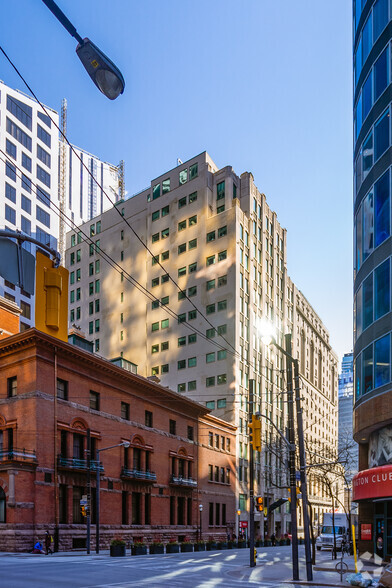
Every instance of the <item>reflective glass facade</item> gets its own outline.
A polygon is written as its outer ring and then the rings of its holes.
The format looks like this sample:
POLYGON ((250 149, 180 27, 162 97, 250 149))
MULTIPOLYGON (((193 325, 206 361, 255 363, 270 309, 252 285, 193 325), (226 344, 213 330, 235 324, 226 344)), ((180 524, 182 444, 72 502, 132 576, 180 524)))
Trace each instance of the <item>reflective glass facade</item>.
POLYGON ((353 68, 354 101, 353 108, 354 136, 354 372, 355 401, 358 406, 364 399, 390 390, 391 380, 391 310, 392 306, 391 269, 391 212, 392 150, 391 112, 392 94, 392 0, 353 0, 353 27, 354 31, 353 68))

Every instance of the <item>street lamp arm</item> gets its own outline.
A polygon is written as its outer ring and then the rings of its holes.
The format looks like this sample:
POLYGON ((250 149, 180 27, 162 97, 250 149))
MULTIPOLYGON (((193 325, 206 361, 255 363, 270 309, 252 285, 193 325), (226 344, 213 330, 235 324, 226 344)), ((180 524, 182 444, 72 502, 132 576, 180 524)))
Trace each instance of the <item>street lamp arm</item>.
POLYGON ((59 21, 64 27, 79 43, 83 44, 83 40, 72 23, 69 20, 58 6, 53 0, 42 0, 44 3, 59 21))
POLYGON ((286 438, 276 426, 272 420, 267 416, 263 414, 259 414, 260 417, 264 418, 268 421, 270 422, 270 423, 279 435, 283 440, 287 446, 289 450, 293 450, 295 447, 295 445, 290 444, 288 440, 286 438))
POLYGON ((122 442, 124 443, 117 444, 107 447, 99 449, 96 450, 97 455, 98 454, 103 451, 108 450, 117 447, 125 446, 123 447, 129 447, 129 442, 122 442))

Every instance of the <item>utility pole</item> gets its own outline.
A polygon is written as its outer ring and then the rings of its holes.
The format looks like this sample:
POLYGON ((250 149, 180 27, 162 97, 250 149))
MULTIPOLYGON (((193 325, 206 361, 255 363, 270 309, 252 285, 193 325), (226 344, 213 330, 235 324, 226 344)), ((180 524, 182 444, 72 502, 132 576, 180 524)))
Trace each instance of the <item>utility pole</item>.
POLYGON ((89 428, 87 430, 87 452, 86 450, 87 456, 87 537, 86 541, 87 545, 87 554, 90 555, 90 545, 91 523, 91 432, 89 428))
POLYGON ((296 455, 295 448, 294 408, 293 390, 292 383, 292 345, 291 334, 285 334, 285 351, 289 357, 286 356, 287 388, 289 438, 290 449, 289 454, 290 496, 291 494, 290 506, 291 518, 292 552, 293 580, 295 581, 299 580, 298 547, 297 519, 296 504, 297 499, 296 492, 296 474, 295 459, 296 455))
MULTIPOLYGON (((250 498, 249 503, 250 504, 249 511, 249 535, 250 557, 250 567, 255 567, 256 563, 254 553, 254 481, 254 446, 252 441, 249 444, 249 498, 250 498)), ((248 420, 249 424, 252 423, 252 419, 254 410, 254 392, 255 380, 250 378, 249 385, 249 407, 248 420)))
POLYGON ((312 581, 313 577, 310 534, 309 513, 308 507, 307 484, 306 460, 303 425, 303 418, 300 397, 299 372, 299 366, 298 359, 294 359, 294 370, 295 394, 297 418, 298 440, 299 448, 300 470, 301 489, 303 509, 304 519, 305 549, 307 581, 312 581))

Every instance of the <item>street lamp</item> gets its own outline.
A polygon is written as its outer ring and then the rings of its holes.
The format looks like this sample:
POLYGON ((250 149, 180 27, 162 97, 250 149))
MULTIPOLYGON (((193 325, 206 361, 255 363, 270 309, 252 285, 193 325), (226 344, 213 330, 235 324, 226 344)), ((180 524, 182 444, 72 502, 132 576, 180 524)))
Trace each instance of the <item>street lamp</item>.
POLYGON ((199 504, 199 541, 202 541, 202 520, 203 504, 199 504))
POLYGON ((124 79, 120 71, 114 63, 91 41, 87 38, 82 38, 78 33, 76 29, 58 6, 53 0, 42 0, 68 32, 78 41, 78 45, 76 49, 77 54, 87 72, 94 83, 105 96, 112 100, 116 99, 119 95, 123 93, 125 85, 124 79))
MULTIPOLYGON (((289 452, 291 501, 292 548, 293 566, 293 580, 299 580, 298 556, 297 518, 296 511, 296 482, 295 459, 295 443, 293 394, 292 385, 292 367, 294 367, 295 395, 299 449, 301 490, 303 506, 305 542, 306 569, 308 581, 313 581, 313 576, 310 537, 310 532, 307 487, 306 460, 303 429, 303 424, 299 382, 299 361, 292 356, 292 341, 291 334, 285 334, 285 350, 278 344, 269 327, 262 335, 262 340, 267 346, 272 343, 286 358, 287 380, 288 411, 289 421, 289 441, 291 448, 289 452)), ((260 330, 264 330, 266 325, 262 324, 260 330)))
POLYGON ((238 520, 238 528, 237 537, 239 540, 240 532, 240 520, 241 510, 239 509, 237 510, 238 520))
POLYGON ((131 445, 129 441, 124 441, 122 443, 100 449, 96 449, 96 554, 99 554, 100 536, 100 469, 99 467, 100 463, 99 456, 101 452, 112 449, 118 447, 123 447, 127 448, 131 445))

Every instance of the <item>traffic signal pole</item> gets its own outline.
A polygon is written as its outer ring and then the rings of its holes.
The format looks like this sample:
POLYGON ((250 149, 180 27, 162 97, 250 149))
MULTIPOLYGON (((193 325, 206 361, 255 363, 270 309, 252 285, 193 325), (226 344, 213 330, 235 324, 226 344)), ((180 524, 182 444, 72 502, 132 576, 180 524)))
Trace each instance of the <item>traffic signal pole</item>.
MULTIPOLYGON (((254 432, 252 428, 252 442, 249 442, 249 496, 250 500, 249 515, 249 536, 250 558, 250 567, 255 567, 256 565, 255 555, 254 526, 254 453, 254 447, 253 443, 254 439, 254 432)), ((249 385, 249 410, 248 417, 249 423, 252 423, 254 402, 254 392, 255 380, 250 378, 249 385)))
MULTIPOLYGON (((296 477, 295 456, 296 458, 295 441, 294 414, 294 404, 292 380, 292 361, 286 356, 287 386, 288 418, 289 438, 290 449, 289 450, 289 465, 290 487, 290 492, 291 498, 290 502, 292 545, 292 565, 293 581, 299 580, 298 544, 297 520, 296 503, 296 477)), ((292 350, 291 333, 285 336, 285 352, 291 357, 292 350)))

